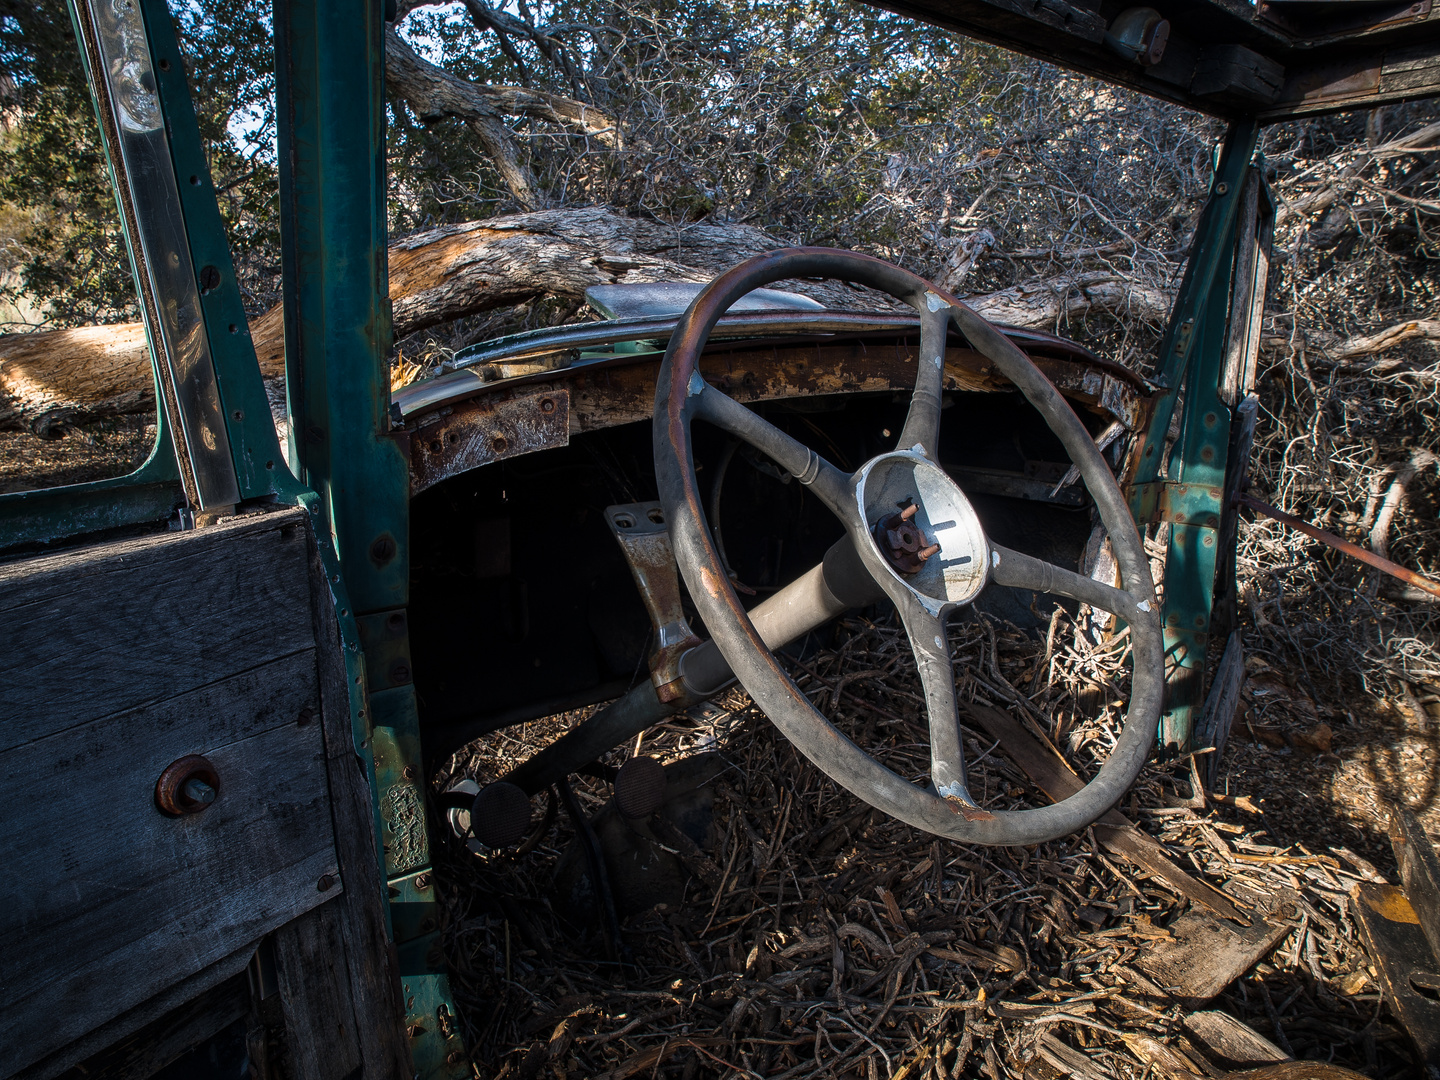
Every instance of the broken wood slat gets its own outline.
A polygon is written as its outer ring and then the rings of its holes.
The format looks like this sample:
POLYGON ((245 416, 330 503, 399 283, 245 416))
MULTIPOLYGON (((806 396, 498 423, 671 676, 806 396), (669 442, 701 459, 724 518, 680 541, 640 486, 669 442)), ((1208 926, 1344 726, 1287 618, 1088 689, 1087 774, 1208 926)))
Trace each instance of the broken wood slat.
POLYGON ((1433 955, 1440 958, 1440 861, 1424 829, 1414 814, 1404 806, 1393 806, 1389 828, 1390 840, 1397 859, 1403 891, 1418 916, 1421 929, 1428 941, 1433 955))
MULTIPOLYGON (((1190 875, 1171 860, 1162 845, 1136 827, 1118 811, 1112 810, 1100 818, 1094 825, 1096 839, 1107 849, 1161 879, 1179 894, 1210 909, 1220 916, 1243 923, 1250 920, 1225 894, 1190 875)), ((1006 753, 1048 797, 1057 802, 1082 790, 1084 784, 1054 748, 1041 742, 1005 711, 974 703, 965 703, 962 707, 991 737, 997 739, 1006 753)))
POLYGON ((1440 1069, 1440 1003, 1418 991, 1410 979, 1416 971, 1434 971, 1437 965, 1421 926, 1419 915, 1401 890, 1391 885, 1360 882, 1350 892, 1369 956, 1374 963, 1386 1001, 1409 1034, 1424 1063, 1433 1074, 1440 1069))
POLYGON ((1220 1066, 1233 1069, 1250 1068, 1289 1060, 1289 1056, 1247 1025, 1227 1014, 1216 1010, 1193 1012, 1183 1020, 1185 1029, 1202 1050, 1220 1066))
POLYGON ((1240 632, 1231 633, 1220 661, 1196 731, 1196 746, 1212 747, 1214 752, 1207 755, 1201 768, 1205 772, 1206 787, 1213 785, 1218 774, 1219 762, 1240 705, 1241 691, 1245 673, 1243 651, 1240 632))
POLYGON ((1155 1076, 1167 1080, 1204 1080, 1204 1073, 1180 1051, 1148 1035, 1125 1032, 1121 1037, 1127 1047, 1140 1063, 1149 1067, 1155 1076))
POLYGON ((350 995, 345 943, 340 924, 343 913, 331 903, 283 926, 273 936, 277 969, 292 1075, 310 1080, 340 1080, 353 1074, 363 1075, 357 1024, 350 995))
POLYGON ((385 887, 374 824, 374 811, 369 777, 356 751, 347 678, 338 621, 323 566, 312 533, 308 542, 310 605, 320 678, 321 726, 324 739, 337 861, 343 892, 328 905, 338 918, 349 1003, 355 1022, 354 1038, 363 1062, 361 1073, 367 1080, 401 1080, 415 1074, 403 1021, 405 1009, 395 951, 391 943, 384 903, 385 887))
POLYGON ((1172 938, 1155 944, 1134 963, 1187 1008, 1196 1008, 1206 1003, 1270 952, 1294 927, 1288 916, 1297 911, 1298 894, 1282 890, 1250 925, 1239 926, 1219 921, 1207 913, 1192 910, 1167 926, 1172 938))

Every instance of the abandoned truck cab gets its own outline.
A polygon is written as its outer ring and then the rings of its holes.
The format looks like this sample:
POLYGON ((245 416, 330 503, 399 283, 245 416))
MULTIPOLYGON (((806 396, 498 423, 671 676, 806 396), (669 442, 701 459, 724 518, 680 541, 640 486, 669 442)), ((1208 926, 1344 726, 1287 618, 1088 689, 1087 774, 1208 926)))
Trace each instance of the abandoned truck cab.
MULTIPOLYGON (((431 840, 464 814, 466 839, 496 849, 520 842, 531 828, 531 800, 675 712, 695 708, 737 681, 800 752, 857 798, 923 831, 972 844, 1027 844, 1081 830, 1116 804, 1154 751, 1219 745, 1225 731, 1204 724, 1205 670, 1233 632, 1235 510, 1256 419, 1253 380, 1274 210, 1254 148, 1265 122, 1440 93, 1440 20, 1425 3, 1029 2, 958 0, 892 5, 897 10, 1230 120, 1179 296, 1153 370, 1142 376, 1057 336, 996 327, 929 282, 872 257, 821 248, 778 249, 740 264, 707 284, 594 288, 591 321, 480 343, 431 377, 391 392, 383 83, 385 4, 303 0, 275 5, 287 402, 282 445, 263 386, 165 0, 74 0, 72 7, 147 327, 159 405, 159 446, 140 470, 117 480, 0 496, 0 605, 5 646, 6 864, 25 871, 0 924, 0 1078, 156 1074, 195 1047, 266 1077, 474 1076, 442 964, 431 947, 439 928, 431 840), (1124 729, 1095 779, 1066 799, 1020 811, 991 810, 969 789, 946 623, 974 608, 1041 630, 1056 601, 1125 623, 1132 669, 1124 729), (892 610, 904 628, 923 691, 930 768, 921 782, 893 772, 833 724, 792 681, 787 669, 846 610, 892 610), (428 782, 444 758, 480 735, 608 702, 487 787, 438 792, 428 782), (1163 600, 1157 595, 1145 533, 1166 522, 1163 600), (854 302, 804 296, 822 278, 854 302)), ((666 784, 641 757, 612 777, 621 815, 644 816, 666 784)), ((603 853, 591 853, 592 890, 608 895, 603 853)))

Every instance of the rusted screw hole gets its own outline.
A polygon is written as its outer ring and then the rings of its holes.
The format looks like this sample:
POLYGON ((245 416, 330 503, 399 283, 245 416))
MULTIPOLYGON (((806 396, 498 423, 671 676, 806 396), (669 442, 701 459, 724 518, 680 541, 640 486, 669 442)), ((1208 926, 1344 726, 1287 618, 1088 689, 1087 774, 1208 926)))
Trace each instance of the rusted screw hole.
POLYGON ((541 411, 547 413, 552 413, 555 408, 554 400, 547 398, 541 400, 540 405, 541 411))
POLYGON ((405 623, 405 618, 403 614, 397 612, 392 614, 387 617, 386 624, 387 629, 393 633, 397 633, 404 629, 405 623))
POLYGON ((430 441, 429 448, 432 453, 437 453, 441 451, 442 445, 438 440, 430 441))
POLYGON ((402 771, 402 776, 408 780, 412 780, 415 778, 416 772, 413 766, 406 765, 402 771))
POLYGON ((664 514, 658 509, 651 509, 647 514, 648 519, 653 523, 659 525, 664 523, 664 514))
POLYGON ((508 443, 506 438, 502 435, 495 435, 491 441, 491 448, 496 453, 502 453, 507 449, 508 443))
POLYGON ((451 432, 446 435, 446 442, 450 445, 455 445, 458 441, 458 434, 451 432))
POLYGON ((628 529, 633 528, 635 524, 635 520, 629 516, 619 515, 614 518, 616 526, 622 529, 628 529))

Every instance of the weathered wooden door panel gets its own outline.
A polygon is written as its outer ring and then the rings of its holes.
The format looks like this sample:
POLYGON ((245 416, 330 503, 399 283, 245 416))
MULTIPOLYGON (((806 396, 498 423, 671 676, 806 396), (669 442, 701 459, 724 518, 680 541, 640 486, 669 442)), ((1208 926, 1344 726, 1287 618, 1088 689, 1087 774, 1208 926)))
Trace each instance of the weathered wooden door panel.
POLYGON ((0 565, 0 751, 115 713, 201 686, 314 646, 307 576, 307 537, 303 513, 296 511, 243 520, 196 532, 176 533, 0 565))
POLYGON ((193 533, 107 546, 0 568, 0 804, 6 808, 0 855, 8 880, 0 916, 0 1077, 24 1067, 266 935, 340 893, 309 577, 309 547, 301 514, 286 511, 193 533), (167 765, 189 754, 204 754, 219 775, 219 795, 205 811, 178 817, 166 816, 155 804, 155 783, 167 765))

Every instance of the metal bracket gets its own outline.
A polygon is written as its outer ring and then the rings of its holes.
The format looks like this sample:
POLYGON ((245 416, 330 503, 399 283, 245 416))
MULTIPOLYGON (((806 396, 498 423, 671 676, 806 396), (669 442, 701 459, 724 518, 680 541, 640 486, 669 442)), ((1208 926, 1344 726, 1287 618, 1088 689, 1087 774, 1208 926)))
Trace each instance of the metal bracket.
POLYGON ((1220 525, 1223 493, 1220 488, 1210 484, 1192 484, 1163 481, 1135 484, 1131 491, 1130 507, 1137 524, 1163 522, 1195 526, 1208 529, 1218 529, 1220 525))
POLYGON ((663 511, 659 502, 611 505, 605 512, 607 521, 627 560, 652 623, 657 644, 649 659, 652 682, 661 703, 676 700, 684 694, 679 665, 681 655, 702 643, 688 625, 683 613, 677 565, 668 533, 663 511))

